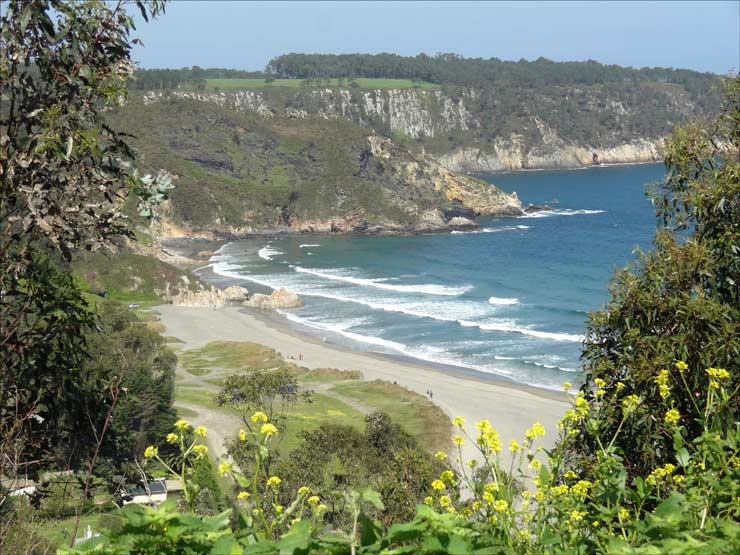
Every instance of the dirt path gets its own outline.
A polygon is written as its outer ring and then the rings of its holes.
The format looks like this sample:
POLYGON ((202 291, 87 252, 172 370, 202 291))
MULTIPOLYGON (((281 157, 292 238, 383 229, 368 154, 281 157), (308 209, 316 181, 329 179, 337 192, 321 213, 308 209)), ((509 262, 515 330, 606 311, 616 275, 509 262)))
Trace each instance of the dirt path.
POLYGON ((346 383, 343 381, 336 382, 318 384, 314 387, 312 387, 313 391, 333 398, 351 407, 365 416, 376 410, 376 409, 360 402, 352 398, 344 396, 332 390, 333 387, 341 383, 346 383))

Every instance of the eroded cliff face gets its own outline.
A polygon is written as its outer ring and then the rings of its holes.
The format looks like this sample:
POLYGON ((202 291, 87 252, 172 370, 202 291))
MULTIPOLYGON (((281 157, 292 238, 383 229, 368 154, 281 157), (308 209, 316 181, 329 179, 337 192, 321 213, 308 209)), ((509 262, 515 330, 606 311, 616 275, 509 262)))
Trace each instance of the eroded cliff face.
POLYGON ((642 99, 625 94, 626 98, 618 99, 599 89, 574 88, 561 90, 556 96, 535 93, 515 99, 497 100, 496 91, 465 90, 453 96, 439 90, 402 89, 396 90, 367 90, 336 88, 324 88, 305 90, 252 90, 188 92, 182 91, 145 93, 144 102, 150 104, 171 96, 206 102, 233 109, 253 112, 265 119, 279 118, 302 119, 318 116, 325 119, 341 118, 373 129, 379 134, 409 141, 407 146, 421 155, 430 154, 443 166, 454 172, 479 172, 542 168, 572 168, 598 164, 654 162, 661 160, 664 137, 671 124, 697 114, 697 108, 683 90, 667 87, 656 89, 654 100, 671 118, 663 122, 666 132, 649 134, 641 130, 644 126, 642 99))

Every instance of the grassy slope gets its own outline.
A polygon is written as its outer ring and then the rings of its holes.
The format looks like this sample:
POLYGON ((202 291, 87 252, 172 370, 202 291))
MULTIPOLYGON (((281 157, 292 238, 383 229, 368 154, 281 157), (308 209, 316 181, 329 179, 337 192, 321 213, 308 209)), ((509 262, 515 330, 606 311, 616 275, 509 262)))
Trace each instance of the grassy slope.
POLYGON ((363 404, 371 406, 390 415, 394 421, 402 425, 406 431, 415 437, 425 449, 430 451, 445 450, 449 447, 452 430, 449 419, 441 409, 425 397, 392 383, 377 380, 370 382, 342 383, 334 386, 333 390, 346 397, 355 399, 363 404))
MULTIPOLYGON (((281 87, 295 89, 300 88, 305 80, 299 79, 277 79, 270 83, 266 83, 264 79, 236 78, 231 79, 226 78, 224 79, 206 79, 206 85, 208 89, 260 89, 274 87, 281 87)), ((360 89, 366 89, 370 90, 381 89, 407 89, 414 88, 414 83, 409 79, 359 78, 352 80, 357 83, 360 89)), ((419 82, 417 88, 428 89, 438 89, 440 86, 436 84, 425 82, 419 82)), ((326 86, 330 86, 334 87, 339 86, 339 79, 330 79, 327 83, 321 82, 326 86)), ((350 81, 345 79, 343 82, 348 85, 350 81)))
POLYGON ((163 299, 162 293, 168 289, 172 294, 181 289, 197 290, 197 278, 171 265, 153 258, 121 250, 116 253, 84 253, 78 256, 73 263, 73 270, 84 289, 93 292, 105 292, 107 297, 124 302, 155 303, 163 299), (183 277, 187 277, 188 283, 184 282, 183 277))
POLYGON ((277 228, 291 221, 340 219, 350 214, 360 214, 370 221, 390 220, 402 225, 415 224, 415 218, 398 206, 399 202, 427 209, 439 203, 441 197, 436 193, 416 187, 401 187, 396 177, 373 167, 373 171, 360 172, 360 158, 367 149, 370 130, 343 120, 314 117, 298 120, 276 118, 264 119, 252 112, 239 112, 208 103, 183 99, 170 99, 146 106, 134 99, 109 119, 115 128, 124 128, 138 137, 130 141, 139 153, 140 163, 147 172, 165 168, 178 176, 172 193, 173 217, 177 223, 189 222, 196 228, 241 228, 247 224, 262 228, 277 228))
POLYGON ((417 439, 424 448, 433 451, 448 448, 451 434, 450 421, 441 409, 424 397, 393 384, 381 381, 364 382, 359 372, 333 369, 320 369, 308 370, 288 363, 274 350, 255 343, 218 341, 210 343, 201 348, 184 351, 179 354, 182 369, 190 374, 187 383, 177 383, 175 396, 177 401, 227 413, 228 409, 218 407, 215 402, 216 388, 224 377, 235 372, 246 372, 284 367, 292 369, 305 389, 324 388, 329 390, 329 394, 315 393, 311 404, 299 402, 292 407, 288 416, 288 431, 280 448, 285 454, 298 445, 298 431, 311 430, 327 422, 350 425, 360 429, 364 427, 364 415, 343 401, 330 396, 331 392, 336 392, 342 397, 353 400, 370 410, 382 410, 417 439), (208 375, 208 379, 193 378, 193 376, 208 375))

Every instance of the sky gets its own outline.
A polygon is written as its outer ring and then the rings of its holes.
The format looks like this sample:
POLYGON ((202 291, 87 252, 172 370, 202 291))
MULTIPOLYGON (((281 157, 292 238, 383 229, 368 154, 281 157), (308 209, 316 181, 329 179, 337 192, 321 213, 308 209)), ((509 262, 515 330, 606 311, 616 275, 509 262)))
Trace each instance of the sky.
POLYGON ((134 58, 143 68, 193 66, 261 70, 275 56, 291 52, 312 53, 392 52, 406 56, 421 53, 453 52, 467 57, 498 58, 506 60, 535 59, 541 56, 557 61, 593 59, 603 63, 637 67, 676 67, 721 73, 740 69, 740 0, 724 2, 374 2, 267 2, 172 0, 164 16, 147 24, 138 22, 136 35, 146 44, 134 51, 134 58))

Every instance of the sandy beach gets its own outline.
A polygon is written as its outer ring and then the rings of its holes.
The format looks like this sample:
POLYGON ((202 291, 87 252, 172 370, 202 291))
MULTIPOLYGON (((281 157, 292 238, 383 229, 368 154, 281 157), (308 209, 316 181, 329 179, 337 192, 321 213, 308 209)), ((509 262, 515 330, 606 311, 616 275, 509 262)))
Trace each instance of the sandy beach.
MULTIPOLYGON (((567 407, 567 397, 557 392, 521 387, 503 382, 477 379, 460 374, 398 360, 388 357, 340 348, 301 334, 270 320, 266 321, 238 307, 208 308, 163 305, 156 307, 166 328, 166 335, 175 336, 184 342, 183 349, 197 348, 216 340, 256 342, 270 347, 287 357, 304 357, 300 364, 309 368, 327 367, 361 371, 366 380, 380 379, 395 382, 424 396, 431 388, 434 400, 450 417, 463 416, 471 430, 476 422, 486 418, 499 430, 502 440, 523 439, 524 430, 537 421, 541 422, 548 432, 542 443, 546 447, 552 445, 557 435, 557 422, 567 407)), ((475 457, 475 448, 467 444, 463 453, 466 458, 475 457)))

